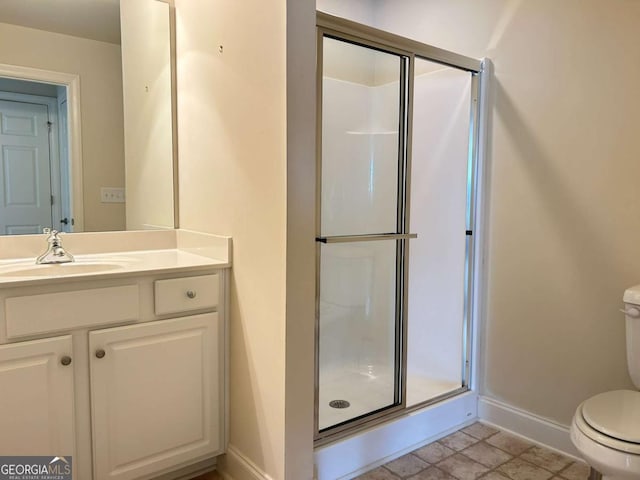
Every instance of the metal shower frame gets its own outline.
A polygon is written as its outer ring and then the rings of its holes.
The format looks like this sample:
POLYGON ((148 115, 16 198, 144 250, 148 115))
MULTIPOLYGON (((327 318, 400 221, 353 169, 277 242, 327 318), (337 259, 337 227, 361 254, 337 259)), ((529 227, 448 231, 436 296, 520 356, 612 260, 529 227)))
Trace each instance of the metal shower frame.
POLYGON ((475 272, 476 235, 478 171, 480 158, 481 114, 481 91, 486 75, 485 61, 468 57, 321 12, 317 12, 317 54, 316 183, 316 248, 315 401, 314 436, 316 447, 384 422, 468 391, 472 381, 472 335, 474 322, 475 272), (409 239, 417 236, 409 232, 409 222, 414 73, 416 57, 471 73, 471 89, 468 166, 467 170, 466 241, 462 375, 462 386, 455 390, 410 407, 406 405, 407 332, 407 296, 409 239), (397 232, 386 234, 321 237, 322 145, 322 93, 323 39, 326 37, 400 56, 401 63, 398 198, 397 232), (320 250, 322 244, 330 243, 395 239, 397 245, 396 306, 396 345, 395 378, 399 380, 394 393, 394 404, 337 425, 319 431, 319 346, 320 250))

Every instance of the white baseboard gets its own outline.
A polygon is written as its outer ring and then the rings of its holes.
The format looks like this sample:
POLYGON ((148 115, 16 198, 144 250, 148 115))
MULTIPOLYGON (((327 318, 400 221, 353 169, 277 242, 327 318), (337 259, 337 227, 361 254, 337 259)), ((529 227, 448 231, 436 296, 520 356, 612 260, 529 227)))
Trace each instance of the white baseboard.
POLYGON ((264 472, 252 461, 232 445, 229 445, 226 454, 221 457, 218 463, 218 471, 225 480, 274 480, 269 475, 264 472))
POLYGON ((480 420, 533 442, 552 449, 577 460, 581 460, 578 452, 571 442, 568 426, 559 424, 526 411, 485 396, 480 396, 478 400, 478 416, 480 420))
POLYGON ((209 458, 192 464, 191 464, 174 471, 159 475, 155 473, 151 478, 154 480, 187 480, 212 471, 217 466, 217 458, 209 458))
POLYGON ((386 423, 373 427, 366 431, 319 448, 315 449, 315 460, 318 480, 348 480, 434 441, 476 420, 477 395, 473 392, 468 392, 386 423))

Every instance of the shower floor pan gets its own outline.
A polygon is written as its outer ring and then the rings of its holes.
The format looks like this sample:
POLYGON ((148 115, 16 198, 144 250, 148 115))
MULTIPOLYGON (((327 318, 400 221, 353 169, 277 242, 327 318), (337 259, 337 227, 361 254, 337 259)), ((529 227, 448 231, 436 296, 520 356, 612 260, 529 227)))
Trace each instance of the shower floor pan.
MULTIPOLYGON (((366 374, 356 371, 345 371, 341 370, 323 373, 320 380, 319 415, 319 429, 322 430, 387 406, 393 404, 393 392, 394 388, 393 377, 391 373, 381 373, 374 375, 366 374), (349 407, 337 408, 333 407, 329 404, 337 400, 349 402, 349 407)), ((460 382, 445 381, 409 373, 407 380, 407 406, 412 406, 460 388, 460 382)))

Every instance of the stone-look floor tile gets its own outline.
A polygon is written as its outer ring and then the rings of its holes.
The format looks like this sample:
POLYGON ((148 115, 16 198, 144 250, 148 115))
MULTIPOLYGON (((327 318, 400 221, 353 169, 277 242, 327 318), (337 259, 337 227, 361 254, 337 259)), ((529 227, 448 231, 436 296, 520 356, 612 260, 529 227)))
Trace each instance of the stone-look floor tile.
POLYGON ((499 467, 498 470, 513 480, 548 480, 553 474, 537 466, 517 458, 499 467))
POLYGON ((416 475, 409 478, 408 480, 458 480, 452 476, 436 467, 430 467, 416 475))
POLYGON ((510 480, 509 478, 502 474, 498 472, 493 471, 482 477, 481 478, 480 480, 510 480))
POLYGON ((507 452, 513 455, 519 455, 521 454, 533 446, 533 444, 522 439, 508 434, 504 432, 499 432, 486 440, 486 442, 507 452))
POLYGON ((450 435, 439 440, 440 443, 454 450, 459 451, 464 449, 478 442, 478 439, 459 431, 450 435))
POLYGON ((590 472, 590 468, 587 464, 580 462, 575 462, 570 465, 564 470, 558 473, 562 478, 566 480, 588 480, 590 472))
POLYGON ((442 460, 447 457, 454 455, 455 451, 437 442, 434 442, 412 452, 423 460, 429 463, 435 463, 442 460))
POLYGON ((413 475, 423 470, 430 465, 413 454, 408 454, 399 458, 384 465, 388 469, 397 475, 404 478, 405 477, 413 475))
POLYGON ((400 478, 395 475, 388 470, 383 467, 379 467, 360 476, 356 480, 397 480, 400 478))
POLYGON ((558 472, 569 465, 572 461, 570 458, 552 451, 548 449, 537 446, 535 446, 521 455, 521 458, 531 463, 535 464, 553 472, 558 472))
POLYGON ((480 442, 464 450, 461 453, 482 464, 490 468, 494 468, 514 458, 509 454, 499 449, 484 442, 480 442))
POLYGON ((489 468, 461 454, 457 454, 444 460, 437 464, 436 466, 460 480, 475 480, 485 473, 489 472, 489 468))
POLYGON ((476 438, 482 440, 491 436, 499 432, 499 430, 495 428, 485 424, 477 422, 463 429, 461 431, 476 438))

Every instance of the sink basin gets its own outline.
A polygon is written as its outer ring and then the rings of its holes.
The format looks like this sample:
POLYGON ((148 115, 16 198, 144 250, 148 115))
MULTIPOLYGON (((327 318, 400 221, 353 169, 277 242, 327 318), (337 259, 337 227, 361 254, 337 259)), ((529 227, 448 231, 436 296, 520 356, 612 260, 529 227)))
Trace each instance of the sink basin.
POLYGON ((38 277, 63 276, 85 274, 100 273, 114 270, 123 269, 122 265, 117 263, 99 262, 72 262, 74 263, 33 265, 31 264, 11 265, 0 269, 0 275, 16 277, 38 277))

